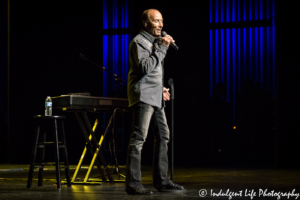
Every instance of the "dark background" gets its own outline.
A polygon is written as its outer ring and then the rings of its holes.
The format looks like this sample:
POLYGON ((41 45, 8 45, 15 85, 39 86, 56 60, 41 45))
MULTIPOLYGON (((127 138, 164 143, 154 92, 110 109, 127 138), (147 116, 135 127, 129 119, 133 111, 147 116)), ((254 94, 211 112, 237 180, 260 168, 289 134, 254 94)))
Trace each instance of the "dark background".
MULTIPOLYGON (((175 38, 177 44, 181 49, 177 52, 170 48, 165 61, 165 81, 172 77, 175 81, 176 92, 175 111, 175 166, 228 167, 240 168, 245 167, 296 167, 295 161, 300 154, 299 141, 299 85, 299 77, 300 73, 299 64, 300 42, 296 32, 299 17, 297 15, 296 6, 276 1, 275 7, 276 88, 276 120, 276 130, 265 135, 263 129, 256 133, 243 129, 232 130, 231 121, 227 124, 221 135, 212 136, 214 113, 209 106, 211 102, 209 96, 209 1, 176 0, 145 1, 131 0, 132 37, 136 35, 139 31, 138 23, 142 12, 149 8, 155 8, 161 11, 164 19, 164 30, 175 38), (222 147, 222 153, 215 153, 219 149, 212 144, 211 140, 220 138, 224 141, 222 147)), ((86 55, 95 62, 101 65, 102 61, 102 1, 92 1, 87 4, 77 3, 46 4, 40 0, 29 2, 11 2, 10 9, 10 64, 8 69, 5 61, 1 62, 1 81, 6 79, 5 75, 9 70, 9 81, 1 84, 1 114, 3 114, 1 125, 1 163, 29 163, 33 131, 32 116, 36 114, 44 114, 44 101, 47 96, 56 96, 73 92, 90 92, 92 96, 102 96, 102 71, 86 62, 78 57, 79 53, 86 55), (9 121, 6 116, 7 87, 9 91, 9 121), (8 125, 9 131, 5 131, 8 125)), ((84 146, 84 139, 74 116, 67 112, 67 119, 66 123, 68 147, 71 164, 76 164, 84 146)), ((143 164, 151 164, 153 138, 151 133, 143 149, 143 164)), ((119 154, 120 164, 125 164, 126 148, 130 131, 126 130, 122 142, 125 147, 119 154)), ((7 22, 3 20, 1 24, 1 44, 5 44, 7 40, 4 30, 7 26, 7 22)), ((1 54, 6 55, 6 47, 1 45, 1 54)), ((167 104, 168 119, 170 119, 170 104, 167 104)), ((260 119, 261 124, 267 123, 264 119, 260 119)), ((106 156, 109 160, 109 151, 105 151, 106 156)), ((96 116, 90 116, 92 121, 96 116)), ((61 114, 58 110, 54 114, 61 114)), ((103 126, 99 131, 103 131, 103 126)))

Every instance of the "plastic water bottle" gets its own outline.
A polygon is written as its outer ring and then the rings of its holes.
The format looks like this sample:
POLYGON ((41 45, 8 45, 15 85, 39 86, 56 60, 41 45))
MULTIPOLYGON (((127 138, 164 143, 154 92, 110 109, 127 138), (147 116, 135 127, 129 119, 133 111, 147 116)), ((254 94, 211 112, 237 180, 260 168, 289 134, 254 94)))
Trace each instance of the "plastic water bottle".
POLYGON ((47 96, 46 100, 45 101, 45 116, 52 116, 52 100, 50 96, 47 96))

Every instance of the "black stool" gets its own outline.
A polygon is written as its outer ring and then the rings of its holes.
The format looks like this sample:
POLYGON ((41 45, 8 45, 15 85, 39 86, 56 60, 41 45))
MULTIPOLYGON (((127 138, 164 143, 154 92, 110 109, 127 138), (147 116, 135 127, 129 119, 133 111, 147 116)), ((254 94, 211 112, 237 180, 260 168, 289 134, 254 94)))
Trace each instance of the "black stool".
POLYGON ((34 115, 35 128, 34 137, 34 142, 32 150, 28 180, 27 184, 27 188, 31 188, 32 182, 33 172, 36 165, 39 169, 38 182, 38 186, 42 186, 43 182, 43 172, 44 166, 51 166, 56 165, 56 172, 57 188, 61 188, 61 180, 60 169, 65 167, 65 171, 67 182, 67 184, 70 188, 71 184, 69 172, 69 165, 68 160, 66 143, 65 136, 63 119, 65 119, 65 116, 50 116, 34 115), (45 145, 54 145, 55 163, 44 162, 45 154, 45 145), (54 142, 46 142, 47 125, 51 122, 53 129, 54 142), (59 148, 63 148, 64 166, 60 167, 59 148), (40 163, 36 163, 37 148, 42 148, 41 161, 40 163), (61 123, 61 132, 60 134, 61 138, 61 142, 58 141, 58 124, 59 120, 61 123), (41 128, 43 128, 44 134, 43 141, 39 143, 39 136, 41 128))

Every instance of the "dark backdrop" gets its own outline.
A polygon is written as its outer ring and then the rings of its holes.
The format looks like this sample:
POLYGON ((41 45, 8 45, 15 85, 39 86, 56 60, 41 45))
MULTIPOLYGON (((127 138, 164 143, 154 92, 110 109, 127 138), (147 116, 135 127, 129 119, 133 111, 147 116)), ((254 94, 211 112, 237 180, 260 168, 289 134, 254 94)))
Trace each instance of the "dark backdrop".
MULTIPOLYGON (((169 0, 151 1, 142 1, 134 0, 132 4, 132 37, 139 32, 138 21, 143 10, 150 8, 155 8, 161 11, 164 19, 164 30, 172 36, 180 48, 178 52, 170 49, 165 61, 165 81, 173 77, 176 91, 175 96, 175 165, 226 167, 275 167, 277 161, 278 167, 294 167, 294 161, 299 155, 299 96, 299 40, 296 34, 297 17, 295 9, 286 4, 276 2, 276 75, 277 124, 278 133, 271 136, 270 140, 258 136, 256 140, 249 142, 242 146, 231 131, 223 132, 226 139, 222 155, 215 156, 211 154, 210 116, 209 103, 209 1, 174 1, 169 0), (250 160, 244 158, 243 149, 250 147, 257 150, 250 160), (272 149, 265 149, 264 145, 275 139, 277 142, 272 149), (259 156, 261 150, 270 152, 268 160, 259 156)), ((32 115, 44 113, 44 101, 47 95, 54 96, 74 92, 89 92, 94 96, 102 96, 102 72, 77 57, 81 52, 97 63, 102 64, 102 1, 94 1, 87 4, 75 3, 70 4, 48 5, 38 1, 32 3, 11 3, 11 38, 10 93, 9 144, 8 163, 28 163, 33 130, 32 123, 32 115)), ((67 114, 67 120, 66 124, 68 145, 71 163, 76 164, 84 145, 83 137, 73 115, 67 114)), ((151 164, 152 148, 152 136, 150 135, 145 145, 143 153, 143 164, 151 164)), ((239 138, 245 138, 250 137, 242 131, 238 131, 239 138)), ((170 105, 167 104, 168 119, 170 119, 170 105)), ((124 134, 128 139, 129 131, 124 134)), ((125 159, 120 158, 124 165, 125 159)))
POLYGON ((4 2, 0 3, 0 28, 1 26, 0 33, 0 53, 1 51, 0 58, 0 137, 1 135, 0 144, 0 153, 1 151, 0 163, 5 162, 7 159, 7 137, 8 129, 7 131, 8 123, 8 113, 7 104, 8 82, 8 67, 7 69, 8 63, 8 21, 7 2, 4 2))
POLYGON ((288 166, 297 168, 294 159, 299 156, 300 150, 298 143, 300 134, 300 105, 299 107, 300 97, 299 93, 300 91, 300 59, 299 55, 300 51, 300 39, 297 33, 296 28, 299 18, 296 7, 285 2, 279 2, 277 12, 278 16, 277 43, 278 61, 277 70, 277 87, 278 93, 277 97, 278 101, 278 112, 279 116, 278 120, 279 128, 279 157, 281 166, 288 166))
MULTIPOLYGON (((102 25, 102 5, 101 1, 94 1, 89 4, 75 3, 46 3, 39 1, 34 1, 30 2, 11 2, 11 42, 10 89, 9 147, 8 158, 9 163, 29 163, 33 132, 33 123, 32 116, 38 114, 44 115, 44 103, 46 96, 58 96, 62 94, 67 94, 71 92, 89 92, 95 96, 101 96, 102 92, 102 71, 79 58, 79 53, 89 56, 90 59, 97 63, 101 63, 102 59, 102 39, 101 35, 102 25)), ((73 115, 67 113, 66 127, 71 163, 77 162, 85 143, 81 133, 73 115)), ((58 111, 54 110, 52 114, 62 114, 58 111)))

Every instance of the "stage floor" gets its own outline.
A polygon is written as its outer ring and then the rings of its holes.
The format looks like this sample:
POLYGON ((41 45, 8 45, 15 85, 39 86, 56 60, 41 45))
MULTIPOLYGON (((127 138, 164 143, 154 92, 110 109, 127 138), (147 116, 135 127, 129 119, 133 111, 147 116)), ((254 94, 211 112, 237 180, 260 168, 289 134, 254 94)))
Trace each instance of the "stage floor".
MULTIPOLYGON (((44 174, 44 185, 40 187, 37 186, 37 179, 38 171, 35 171, 31 190, 26 188, 29 165, 0 165, 0 200, 9 199, 52 199, 78 199, 82 200, 93 199, 183 199, 230 199, 229 193, 233 194, 232 199, 251 199, 251 195, 255 199, 277 199, 276 194, 282 195, 286 192, 292 194, 289 199, 295 200, 300 191, 300 170, 274 169, 217 169, 187 168, 176 168, 174 171, 174 182, 181 184, 187 189, 187 194, 170 194, 157 192, 152 185, 152 170, 151 166, 142 166, 142 182, 145 187, 153 191, 154 195, 129 195, 124 191, 125 187, 125 183, 121 182, 108 182, 97 185, 73 185, 69 188, 64 184, 60 190, 56 188, 55 172, 54 167, 46 167, 44 174), (207 192, 206 197, 199 197, 199 191, 204 188, 207 192)), ((77 178, 83 178, 88 166, 84 166, 77 178)), ((94 178, 98 176, 96 168, 94 168, 90 177, 94 178)), ((120 165, 120 172, 125 174, 125 167, 120 165)), ((76 166, 71 165, 71 177, 76 166)), ((66 178, 62 169, 62 179, 66 178)), ((281 196, 281 199, 288 199, 286 196, 281 196)), ((203 189, 201 195, 206 193, 203 189)))

